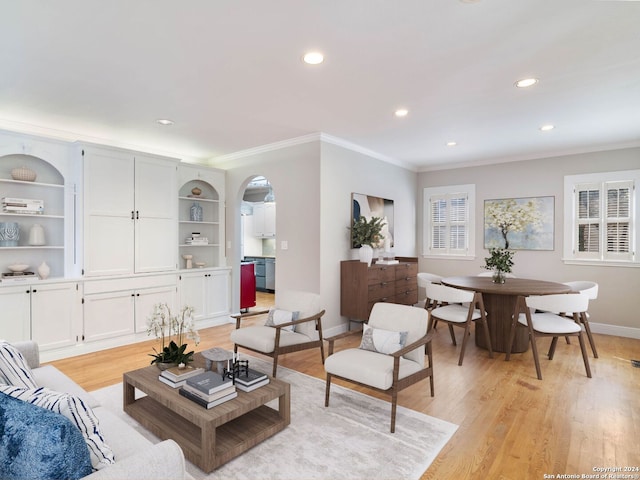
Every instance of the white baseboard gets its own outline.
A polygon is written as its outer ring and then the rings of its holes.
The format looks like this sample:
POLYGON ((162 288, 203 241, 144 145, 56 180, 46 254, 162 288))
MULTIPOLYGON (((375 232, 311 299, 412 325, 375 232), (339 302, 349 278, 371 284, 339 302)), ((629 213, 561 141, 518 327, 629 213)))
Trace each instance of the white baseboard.
POLYGON ((597 323, 589 322, 590 327, 592 332, 595 333, 616 336, 629 338, 640 339, 640 328, 628 327, 597 323))

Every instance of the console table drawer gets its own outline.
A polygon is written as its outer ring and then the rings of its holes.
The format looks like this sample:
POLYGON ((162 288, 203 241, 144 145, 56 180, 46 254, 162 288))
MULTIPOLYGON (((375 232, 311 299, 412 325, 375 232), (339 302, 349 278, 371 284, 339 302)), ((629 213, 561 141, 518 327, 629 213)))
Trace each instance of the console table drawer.
POLYGON ((371 301, 377 301, 386 298, 390 298, 396 295, 396 286, 394 282, 390 282, 388 283, 382 283, 373 285, 369 285, 368 299, 371 303, 371 301))
POLYGON ((411 262, 401 263, 395 266, 395 278, 398 279, 412 277, 416 277, 417 275, 418 266, 417 263, 411 262))

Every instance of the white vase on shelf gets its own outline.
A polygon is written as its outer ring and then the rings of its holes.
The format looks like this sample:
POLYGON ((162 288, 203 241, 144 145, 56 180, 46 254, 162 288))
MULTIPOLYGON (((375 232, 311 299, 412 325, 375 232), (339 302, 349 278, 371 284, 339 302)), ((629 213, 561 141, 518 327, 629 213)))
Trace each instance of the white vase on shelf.
POLYGON ((34 246, 40 246, 45 245, 45 235, 43 227, 39 224, 35 224, 30 228, 29 237, 29 245, 34 246))
POLYGON ((49 277, 50 273, 50 268, 45 261, 43 261, 37 270, 39 277, 44 280, 49 277))

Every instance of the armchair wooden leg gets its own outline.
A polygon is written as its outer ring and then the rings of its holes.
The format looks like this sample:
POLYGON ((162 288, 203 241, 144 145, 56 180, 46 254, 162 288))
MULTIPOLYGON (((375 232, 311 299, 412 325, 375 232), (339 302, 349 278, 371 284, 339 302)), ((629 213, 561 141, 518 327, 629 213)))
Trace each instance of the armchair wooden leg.
POLYGON ((397 408, 397 391, 394 390, 392 394, 392 401, 391 420, 390 433, 394 433, 395 431, 396 416, 397 408))
POLYGON ((329 406, 330 389, 331 383, 331 374, 327 374, 326 381, 325 400, 325 407, 329 406))
POLYGON ((273 360, 273 371, 272 375, 275 379, 276 377, 277 371, 277 367, 278 357, 277 353, 274 353, 273 360))

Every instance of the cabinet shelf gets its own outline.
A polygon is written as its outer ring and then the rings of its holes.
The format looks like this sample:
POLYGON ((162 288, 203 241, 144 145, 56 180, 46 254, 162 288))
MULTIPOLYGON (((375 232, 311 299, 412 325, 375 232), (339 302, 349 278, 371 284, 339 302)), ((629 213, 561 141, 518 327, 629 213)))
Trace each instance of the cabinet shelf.
POLYGON ((24 214, 16 213, 0 212, 0 216, 24 217, 33 218, 45 218, 60 219, 64 219, 64 215, 59 215, 37 214, 24 214))
POLYGON ((0 250, 12 250, 10 249, 19 250, 28 250, 49 249, 64 249, 64 246, 54 246, 50 245, 34 246, 25 245, 23 246, 17 245, 19 246, 4 246, 0 247, 0 250))
POLYGON ((181 224, 188 224, 207 225, 219 225, 219 222, 201 221, 196 221, 182 220, 178 222, 181 224))
POLYGON ((50 188, 64 188, 64 184, 56 184, 36 182, 25 181, 9 179, 4 178, 0 178, 0 183, 8 183, 27 186, 32 186, 50 188))
POLYGON ((188 197, 180 196, 179 198, 180 200, 191 201, 207 202, 214 203, 219 203, 219 200, 215 199, 211 199, 196 197, 188 197))
POLYGON ((181 247, 192 247, 196 248, 203 247, 217 247, 220 245, 211 243, 209 244, 200 245, 182 244, 178 245, 181 247))

